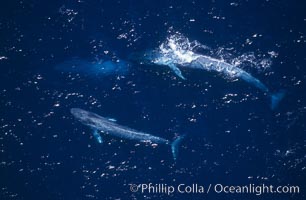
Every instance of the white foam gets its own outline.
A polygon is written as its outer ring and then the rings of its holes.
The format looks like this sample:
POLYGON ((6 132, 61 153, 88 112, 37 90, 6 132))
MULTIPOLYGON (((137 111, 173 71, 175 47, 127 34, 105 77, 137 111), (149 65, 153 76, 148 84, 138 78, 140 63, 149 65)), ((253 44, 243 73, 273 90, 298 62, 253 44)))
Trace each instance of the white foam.
MULTIPOLYGON (((206 46, 197 41, 191 41, 180 33, 176 33, 171 35, 160 45, 158 50, 160 54, 152 61, 156 64, 162 65, 166 65, 172 63, 183 66, 191 63, 198 58, 203 56, 208 58, 217 62, 221 62, 228 63, 234 66, 255 68, 259 71, 269 69, 272 63, 271 61, 271 57, 267 57, 257 58, 253 52, 245 53, 240 56, 233 57, 230 53, 225 51, 225 48, 219 47, 214 50, 210 50, 211 56, 207 55, 202 55, 195 51, 200 50, 206 50, 211 48, 206 46)), ((229 49, 235 49, 233 48, 226 48, 229 49)))

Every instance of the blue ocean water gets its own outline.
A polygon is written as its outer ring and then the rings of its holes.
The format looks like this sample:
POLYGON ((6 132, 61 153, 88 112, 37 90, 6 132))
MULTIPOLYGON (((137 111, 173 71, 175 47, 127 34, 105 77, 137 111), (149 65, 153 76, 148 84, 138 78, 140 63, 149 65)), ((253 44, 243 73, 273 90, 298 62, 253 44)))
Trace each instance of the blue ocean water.
POLYGON ((200 1, 50 1, 8 1, 0 9, 0 92, 1 96, 0 137, 0 199, 206 199, 306 199, 305 117, 306 103, 305 83, 306 77, 305 64, 306 4, 301 1, 226 1, 222 0, 200 1), (180 33, 191 41, 197 41, 200 45, 196 52, 232 63, 242 63, 239 66, 261 81, 274 92, 283 90, 287 93, 276 109, 271 111, 267 95, 242 80, 234 80, 215 73, 197 69, 180 68, 187 80, 181 80, 166 66, 143 63, 141 55, 148 50, 157 49, 172 35, 180 33), (114 137, 109 134, 103 135, 103 143, 99 144, 92 135, 92 130, 75 119, 70 112, 70 108, 80 108, 115 120, 118 124, 172 141, 177 136, 186 135, 180 146, 177 160, 173 160, 170 147, 162 144, 158 145, 114 137), (213 190, 218 183, 224 186, 266 185, 279 186, 299 186, 299 192, 289 192, 261 194, 255 192, 247 194, 218 192, 213 190), (204 187, 204 194, 196 191, 181 193, 176 189, 181 183, 190 186, 197 184, 204 187), (157 190, 158 186, 173 186, 176 190, 171 194, 157 190), (141 191, 141 187, 151 183, 155 189, 141 191), (137 192, 130 190, 134 184, 140 185, 137 192))

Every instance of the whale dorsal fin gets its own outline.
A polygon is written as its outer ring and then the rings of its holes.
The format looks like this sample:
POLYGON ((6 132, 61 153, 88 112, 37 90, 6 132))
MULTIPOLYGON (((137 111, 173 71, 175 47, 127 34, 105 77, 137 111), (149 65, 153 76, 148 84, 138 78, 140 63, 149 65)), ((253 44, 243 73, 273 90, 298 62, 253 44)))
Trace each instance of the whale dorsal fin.
POLYGON ((106 119, 112 122, 116 122, 118 121, 114 118, 108 118, 106 119))

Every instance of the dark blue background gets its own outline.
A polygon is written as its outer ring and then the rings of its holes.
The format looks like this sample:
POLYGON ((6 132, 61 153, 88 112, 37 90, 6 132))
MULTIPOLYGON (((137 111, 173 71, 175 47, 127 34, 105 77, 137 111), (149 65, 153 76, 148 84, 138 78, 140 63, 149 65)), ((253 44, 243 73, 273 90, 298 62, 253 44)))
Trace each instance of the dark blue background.
POLYGON ((149 194, 131 193, 128 188, 131 183, 165 183, 170 185, 198 183, 204 185, 219 183, 226 185, 264 184, 271 185, 300 185, 300 194, 264 194, 260 199, 305 199, 306 158, 305 153, 305 79, 305 47, 306 7, 304 1, 237 1, 233 2, 217 0, 211 1, 135 1, 8 1, 0 7, 0 55, 8 58, 0 60, 0 92, 1 96, 0 137, 0 199, 143 199, 145 194, 147 199, 258 199, 256 195, 228 195, 211 193, 207 195, 196 194, 167 196, 163 194, 149 194), (246 52, 253 52, 257 55, 273 51, 278 53, 268 74, 254 69, 247 69, 273 90, 284 89, 288 92, 276 111, 271 111, 264 95, 242 82, 229 82, 216 75, 200 71, 182 70, 188 81, 180 81, 165 67, 140 65, 134 62, 128 74, 120 78, 115 76, 95 77, 84 74, 66 74, 54 70, 54 66, 72 57, 78 57, 91 60, 107 49, 120 58, 128 61, 130 53, 157 47, 169 35, 169 31, 177 31, 192 39, 216 49, 220 47, 231 48, 230 54, 240 55, 246 52), (100 145, 92 138, 89 129, 73 119, 69 111, 71 107, 79 107, 101 115, 116 118, 120 124, 171 140, 176 135, 188 135, 181 145, 179 159, 174 163, 168 146, 153 147, 106 136, 104 144, 100 145), (227 93, 237 93, 238 97, 232 97, 233 103, 227 104, 222 99, 227 93), (126 39, 117 39, 121 33, 128 33, 126 39), (248 38, 254 42, 250 45, 244 44, 248 38), (251 37, 255 34, 263 35, 256 38, 251 37), (75 14, 66 10, 71 8, 75 14), (190 118, 197 118, 193 123, 190 118))

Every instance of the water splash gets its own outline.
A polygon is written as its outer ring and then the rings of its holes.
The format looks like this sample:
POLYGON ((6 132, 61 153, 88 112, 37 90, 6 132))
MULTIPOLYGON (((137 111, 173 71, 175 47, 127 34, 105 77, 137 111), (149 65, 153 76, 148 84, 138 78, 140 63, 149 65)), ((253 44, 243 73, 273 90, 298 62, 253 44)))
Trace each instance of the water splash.
POLYGON ((213 49, 195 40, 193 42, 179 32, 174 33, 176 34, 171 34, 159 47, 157 51, 157 56, 151 61, 155 64, 160 64, 173 62, 182 66, 190 64, 194 61, 200 56, 205 56, 201 54, 203 51, 207 51, 208 55, 214 58, 219 61, 223 62, 228 63, 236 67, 242 68, 251 68, 255 69, 260 72, 269 69, 272 64, 271 58, 274 58, 277 53, 273 51, 268 52, 268 56, 263 55, 257 56, 252 52, 245 53, 239 56, 234 56, 226 49, 234 49, 232 48, 228 48, 220 47, 213 49))
POLYGON ((153 61, 153 62, 157 64, 162 63, 166 63, 171 60, 173 61, 171 62, 175 61, 175 63, 182 64, 182 65, 190 63, 197 58, 196 54, 192 51, 201 45, 200 43, 196 42, 190 42, 188 38, 185 37, 179 33, 178 33, 168 37, 165 42, 160 45, 159 48, 160 57, 159 57, 153 61))

